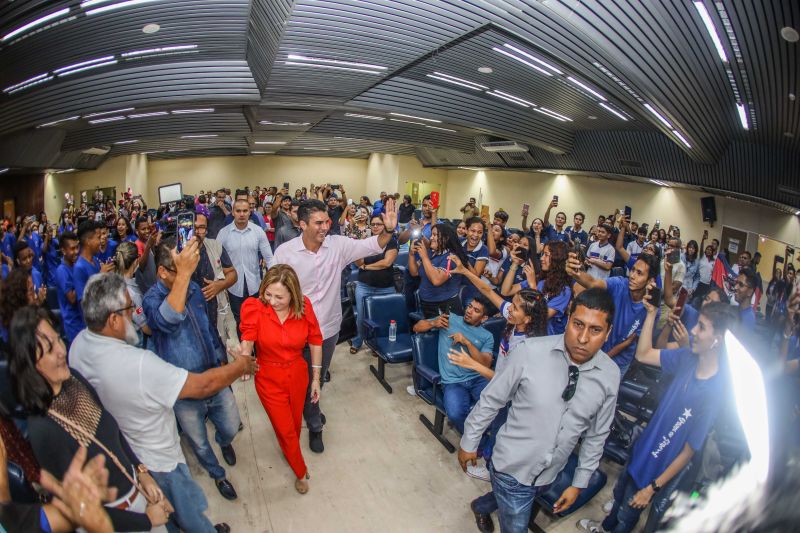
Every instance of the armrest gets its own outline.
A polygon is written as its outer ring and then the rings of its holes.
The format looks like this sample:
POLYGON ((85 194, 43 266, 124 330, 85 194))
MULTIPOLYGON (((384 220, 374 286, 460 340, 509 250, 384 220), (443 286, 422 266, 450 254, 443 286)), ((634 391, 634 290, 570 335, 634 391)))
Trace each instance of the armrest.
POLYGON ((408 314, 411 324, 412 322, 412 325, 420 321, 424 320, 424 316, 422 312, 413 311, 408 314))
POLYGON ((364 319, 362 322, 365 332, 365 338, 370 340, 375 338, 380 330, 380 326, 375 322, 369 319, 364 319))
POLYGON ((433 384, 437 384, 441 381, 441 377, 439 373, 428 367, 424 366, 416 366, 416 370, 419 375, 428 381, 433 384))

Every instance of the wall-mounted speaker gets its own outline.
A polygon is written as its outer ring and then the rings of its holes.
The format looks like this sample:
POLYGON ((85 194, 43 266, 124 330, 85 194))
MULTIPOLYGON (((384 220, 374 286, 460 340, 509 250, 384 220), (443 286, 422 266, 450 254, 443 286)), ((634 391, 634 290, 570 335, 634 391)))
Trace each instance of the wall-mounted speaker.
POLYGON ((709 222, 712 227, 717 218, 715 200, 714 196, 709 196, 700 198, 701 203, 702 219, 705 222, 709 222))

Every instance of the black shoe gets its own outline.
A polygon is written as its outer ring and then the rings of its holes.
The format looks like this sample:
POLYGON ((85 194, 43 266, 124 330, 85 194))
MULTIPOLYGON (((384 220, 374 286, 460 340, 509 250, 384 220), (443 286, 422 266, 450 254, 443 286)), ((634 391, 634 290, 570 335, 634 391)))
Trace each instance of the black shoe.
POLYGON ((471 502, 470 507, 473 512, 478 530, 484 533, 490 533, 494 532, 494 525, 490 514, 479 513, 475 511, 473 506, 471 502))
POLYGON ((330 371, 327 371, 325 376, 324 378, 324 382, 326 382, 326 383, 331 381, 331 376, 330 371))
POLYGON ((222 496, 228 500, 234 500, 238 498, 238 496, 232 484, 226 479, 222 479, 220 480, 215 480, 215 484, 219 492, 222 496))
POLYGON ((244 426, 242 422, 240 422, 237 432, 241 432, 244 428, 244 426))
POLYGON ((324 449, 324 445, 322 437, 322 431, 317 432, 313 431, 309 431, 309 446, 311 450, 316 453, 323 453, 324 449))
POLYGON ((214 525, 215 530, 219 533, 229 533, 230 531, 230 526, 226 523, 221 523, 214 525))
POLYGON ((230 445, 221 447, 222 455, 226 463, 230 466, 234 466, 236 463, 236 455, 232 445, 230 445))
POLYGON ((320 416, 321 422, 324 426, 326 423, 326 418, 324 414, 325 413, 320 413, 320 416))

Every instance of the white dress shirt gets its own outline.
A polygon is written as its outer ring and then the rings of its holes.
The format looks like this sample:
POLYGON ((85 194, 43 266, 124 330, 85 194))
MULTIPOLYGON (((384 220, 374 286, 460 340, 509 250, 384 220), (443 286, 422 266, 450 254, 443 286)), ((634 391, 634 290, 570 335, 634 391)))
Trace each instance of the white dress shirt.
POLYGON ((222 228, 217 235, 216 240, 222 245, 229 256, 238 276, 236 283, 227 290, 236 297, 243 297, 255 294, 261 284, 261 276, 259 258, 259 251, 268 268, 276 263, 273 257, 271 248, 265 231, 249 220, 247 226, 243 229, 237 228, 234 222, 222 228), (245 279, 247 284, 248 294, 243 293, 245 279))

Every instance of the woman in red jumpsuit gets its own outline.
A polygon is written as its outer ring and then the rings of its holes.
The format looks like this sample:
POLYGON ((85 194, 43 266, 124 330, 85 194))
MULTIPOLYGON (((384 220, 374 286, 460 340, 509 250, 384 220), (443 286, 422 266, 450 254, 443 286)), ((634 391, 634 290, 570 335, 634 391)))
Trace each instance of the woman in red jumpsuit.
POLYGON ((310 348, 313 374, 311 388, 311 402, 319 402, 323 338, 310 301, 302 294, 297 276, 291 266, 280 264, 269 269, 261 283, 258 298, 250 297, 242 304, 240 327, 243 353, 252 354, 255 345, 259 368, 255 378, 256 390, 271 422, 281 448, 296 477, 295 488, 301 495, 309 491, 309 476, 299 443, 304 404, 308 387, 308 375, 307 364, 303 357, 303 349, 307 344, 310 348))

